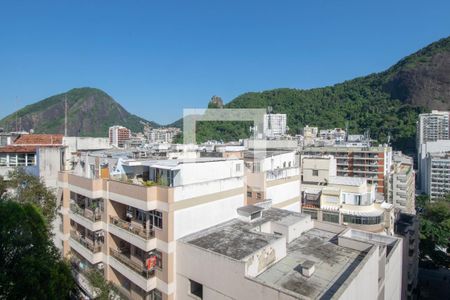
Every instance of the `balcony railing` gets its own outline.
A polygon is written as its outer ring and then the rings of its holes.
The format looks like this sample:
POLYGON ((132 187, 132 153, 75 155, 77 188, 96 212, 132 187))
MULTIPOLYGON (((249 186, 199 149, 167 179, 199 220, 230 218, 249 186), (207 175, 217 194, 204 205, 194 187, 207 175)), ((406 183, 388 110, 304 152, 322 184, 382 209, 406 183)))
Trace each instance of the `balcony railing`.
POLYGON ((74 231, 72 230, 70 233, 70 237, 76 241, 84 247, 91 251, 91 252, 96 253, 101 252, 102 248, 102 245, 100 244, 95 243, 92 241, 88 239, 84 238, 80 236, 74 231))
POLYGON ((97 213, 90 209, 84 209, 80 207, 76 204, 75 203, 71 203, 70 207, 72 212, 73 212, 86 218, 93 222, 100 221, 101 219, 101 214, 97 213))
POLYGON ((141 225, 133 224, 132 222, 128 222, 117 217, 110 216, 110 223, 120 228, 128 231, 144 239, 148 240, 154 237, 154 230, 141 227, 141 225))
POLYGON ((125 265, 131 269, 135 272, 147 279, 152 278, 155 274, 155 273, 154 269, 150 270, 147 270, 144 266, 144 262, 140 263, 142 264, 136 262, 132 260, 126 255, 121 253, 117 250, 110 248, 110 255, 112 256, 120 262, 125 265))

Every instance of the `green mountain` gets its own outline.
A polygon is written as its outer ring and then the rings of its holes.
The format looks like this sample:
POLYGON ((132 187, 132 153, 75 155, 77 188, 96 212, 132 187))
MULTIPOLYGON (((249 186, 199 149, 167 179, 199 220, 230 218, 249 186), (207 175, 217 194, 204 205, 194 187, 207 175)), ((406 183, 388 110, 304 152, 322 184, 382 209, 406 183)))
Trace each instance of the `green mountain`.
POLYGON ((81 136, 108 136, 108 128, 113 125, 121 125, 130 129, 134 132, 143 132, 143 123, 148 123, 152 126, 156 127, 160 125, 153 122, 149 122, 135 115, 129 113, 124 108, 105 92, 101 90, 93 88, 77 88, 64 93, 53 96, 25 107, 6 117, 0 121, 0 126, 6 130, 14 130, 17 128, 24 130, 34 129, 34 133, 64 133, 65 109, 65 100, 67 97, 67 109, 68 135, 72 136, 76 135, 81 136))
MULTIPOLYGON (((303 126, 308 125, 323 128, 345 127, 347 122, 351 133, 362 133, 369 130, 371 137, 383 143, 388 141, 390 135, 392 146, 411 154, 415 151, 415 137, 417 117, 419 113, 433 109, 450 110, 450 37, 438 41, 403 59, 386 71, 347 81, 331 86, 306 90, 282 88, 260 92, 250 92, 239 96, 224 106, 226 108, 264 108, 271 106, 274 113, 286 113, 288 118, 288 125, 292 134, 298 133, 303 126)), ((240 124, 224 122, 202 122, 197 127, 197 140, 201 142, 209 139, 222 140, 226 141, 249 136, 248 123, 240 124)), ((172 124, 179 126, 183 123, 179 120, 172 124)))

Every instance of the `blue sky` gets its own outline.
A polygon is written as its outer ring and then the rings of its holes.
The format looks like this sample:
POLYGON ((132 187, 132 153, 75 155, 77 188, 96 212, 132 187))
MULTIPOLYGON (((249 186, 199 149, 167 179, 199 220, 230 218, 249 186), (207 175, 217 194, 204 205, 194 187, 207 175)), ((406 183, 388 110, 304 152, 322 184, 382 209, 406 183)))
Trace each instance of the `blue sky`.
POLYGON ((182 115, 182 108, 200 108, 205 106, 212 95, 220 95, 226 103, 242 93, 282 87, 303 88, 320 87, 385 69, 403 57, 440 38, 450 35, 450 1, 281 1, 237 1, 232 0, 208 1, 17 1, 0 2, 0 119, 23 106, 75 87, 91 86, 105 90, 129 111, 142 117, 162 123, 172 122, 182 115))

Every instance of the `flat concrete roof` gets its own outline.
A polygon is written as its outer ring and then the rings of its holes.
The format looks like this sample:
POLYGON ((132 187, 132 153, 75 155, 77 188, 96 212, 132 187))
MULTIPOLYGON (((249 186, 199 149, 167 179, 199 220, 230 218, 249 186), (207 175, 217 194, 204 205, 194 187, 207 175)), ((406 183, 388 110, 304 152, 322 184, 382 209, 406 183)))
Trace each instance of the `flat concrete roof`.
MULTIPOLYGON (((250 279, 298 298, 331 298, 359 265, 367 253, 338 245, 337 234, 320 229, 314 228, 307 231, 287 245, 287 255, 256 277, 250 279), (310 277, 302 275, 301 268, 314 265, 315 270, 310 277)), ((256 227, 269 221, 275 222, 288 226, 308 217, 302 214, 280 209, 271 208, 262 211, 262 217, 252 222, 245 222, 238 219, 234 219, 182 238, 181 242, 196 246, 228 257, 235 260, 242 260, 277 239, 285 237, 251 230, 256 227)))
POLYGON ((271 208, 262 211, 262 217, 251 222, 245 222, 238 219, 234 219, 187 236, 181 239, 181 241, 228 257, 237 260, 241 260, 266 246, 272 242, 283 237, 272 234, 258 232, 251 230, 256 227, 267 222, 272 221, 287 226, 295 223, 309 216, 276 208, 271 208))
POLYGON ((306 232, 301 236, 288 244, 286 256, 278 262, 256 277, 255 280, 287 293, 314 299, 323 297, 327 299, 331 298, 333 295, 349 277, 363 259, 366 253, 337 245, 336 234, 315 228, 306 232), (301 268, 305 263, 310 265, 312 261, 314 263, 315 271, 309 278, 301 274, 301 268))

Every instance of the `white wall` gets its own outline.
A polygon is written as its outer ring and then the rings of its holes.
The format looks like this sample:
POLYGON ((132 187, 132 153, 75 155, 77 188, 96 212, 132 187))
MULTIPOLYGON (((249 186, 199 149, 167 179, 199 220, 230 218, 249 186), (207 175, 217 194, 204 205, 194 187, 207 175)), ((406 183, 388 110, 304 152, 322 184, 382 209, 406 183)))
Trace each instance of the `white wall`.
POLYGON ((287 200, 289 200, 295 197, 298 197, 299 202, 300 200, 300 180, 296 180, 294 181, 289 182, 282 184, 276 185, 271 187, 267 187, 266 192, 266 199, 270 199, 272 200, 272 204, 277 204, 287 200))
POLYGON ((175 211, 174 216, 174 239, 178 239, 184 236, 215 225, 237 217, 237 208, 244 206, 244 194, 240 194, 235 196, 226 198, 203 204, 175 211))
POLYGON ((181 185, 187 185, 195 183, 204 182, 227 178, 232 177, 238 177, 244 175, 244 168, 242 160, 226 160, 220 161, 198 163, 186 163, 180 164, 180 171, 175 175, 174 182, 176 186, 181 185), (241 165, 237 168, 236 165, 241 165))

